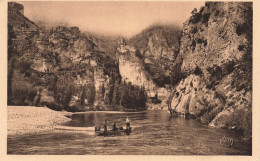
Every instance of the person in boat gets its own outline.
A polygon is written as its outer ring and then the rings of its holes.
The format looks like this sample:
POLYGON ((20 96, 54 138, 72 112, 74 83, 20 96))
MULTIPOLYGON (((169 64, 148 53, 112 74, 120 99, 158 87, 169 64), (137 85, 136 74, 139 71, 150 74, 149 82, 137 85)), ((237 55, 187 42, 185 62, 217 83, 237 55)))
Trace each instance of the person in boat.
POLYGON ((107 125, 107 120, 105 120, 104 129, 104 133, 107 133, 107 129, 108 123, 107 125))
POLYGON ((112 129, 114 133, 115 135, 115 133, 118 129, 116 125, 116 124, 115 122, 112 129))
POLYGON ((126 121, 126 130, 130 131, 131 129, 130 124, 130 120, 127 116, 126 121))

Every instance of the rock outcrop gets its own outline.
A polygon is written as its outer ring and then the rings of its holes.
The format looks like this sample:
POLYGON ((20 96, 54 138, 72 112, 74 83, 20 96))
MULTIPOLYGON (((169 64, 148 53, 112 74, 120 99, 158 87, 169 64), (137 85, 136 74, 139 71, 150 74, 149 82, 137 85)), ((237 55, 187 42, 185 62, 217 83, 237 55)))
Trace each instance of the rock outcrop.
POLYGON ((193 115, 201 121, 215 127, 225 127, 242 129, 249 128, 236 117, 244 115, 246 122, 251 122, 252 94, 252 3, 246 2, 206 2, 204 7, 197 12, 193 12, 193 15, 184 23, 180 47, 180 52, 177 57, 174 66, 174 70, 176 78, 174 91, 172 95, 171 108, 179 112, 187 114, 188 113, 193 115))
POLYGON ((127 43, 129 46, 133 46, 136 51, 135 55, 140 58, 145 69, 151 76, 152 80, 159 86, 168 88, 168 85, 172 82, 170 81, 171 69, 173 64, 178 54, 179 48, 179 42, 181 31, 179 28, 172 25, 153 25, 142 31, 140 34, 139 34, 131 38, 127 43))
MULTIPOLYGON (((117 51, 119 66, 119 71, 123 81, 130 82, 134 85, 142 87, 144 87, 147 93, 147 96, 152 99, 156 96, 161 102, 157 104, 152 103, 149 99, 149 103, 147 105, 148 109, 162 109, 167 110, 167 104, 166 102, 170 93, 168 88, 163 87, 159 86, 154 80, 153 77, 150 72, 146 70, 144 61, 146 57, 139 57, 137 53, 138 52, 135 46, 130 46, 121 41, 121 44, 118 46, 117 51)), ((156 54, 158 53, 153 53, 156 54)))

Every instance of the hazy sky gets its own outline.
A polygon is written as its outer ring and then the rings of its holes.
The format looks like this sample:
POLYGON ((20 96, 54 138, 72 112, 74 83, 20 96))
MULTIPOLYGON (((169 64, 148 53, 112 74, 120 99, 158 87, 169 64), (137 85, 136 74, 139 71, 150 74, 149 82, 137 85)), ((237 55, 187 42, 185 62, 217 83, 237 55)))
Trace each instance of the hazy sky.
POLYGON ((57 2, 46 1, 38 2, 29 1, 31 2, 22 1, 18 3, 24 4, 24 13, 26 17, 36 22, 40 20, 47 24, 66 24, 69 26, 78 26, 80 30, 105 34, 113 34, 125 36, 132 36, 138 33, 145 28, 154 23, 166 23, 175 24, 181 27, 184 20, 185 22, 190 15, 191 11, 195 8, 200 8, 205 2, 172 2, 168 1, 154 2, 133 2, 113 1, 107 2, 103 1, 73 2, 57 2))

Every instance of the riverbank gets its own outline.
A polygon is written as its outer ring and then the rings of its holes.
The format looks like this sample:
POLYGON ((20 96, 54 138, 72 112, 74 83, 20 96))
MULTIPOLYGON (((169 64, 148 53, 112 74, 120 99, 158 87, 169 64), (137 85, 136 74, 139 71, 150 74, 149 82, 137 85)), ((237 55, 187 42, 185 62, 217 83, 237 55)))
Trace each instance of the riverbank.
POLYGON ((55 126, 59 125, 63 123, 72 120, 69 118, 65 116, 71 115, 69 114, 71 113, 67 112, 54 111, 46 107, 23 106, 22 106, 8 106, 7 109, 7 115, 8 113, 7 122, 7 131, 8 135, 15 135, 31 133, 35 133, 45 131, 53 130, 55 126))

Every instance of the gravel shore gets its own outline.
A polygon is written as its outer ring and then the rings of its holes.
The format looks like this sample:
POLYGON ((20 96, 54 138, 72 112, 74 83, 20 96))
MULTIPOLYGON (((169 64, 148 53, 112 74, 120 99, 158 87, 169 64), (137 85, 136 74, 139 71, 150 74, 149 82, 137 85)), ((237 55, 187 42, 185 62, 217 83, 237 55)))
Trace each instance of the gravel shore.
POLYGON ((44 131, 53 130, 55 126, 71 120, 71 119, 66 117, 65 115, 69 115, 69 113, 68 112, 64 112, 54 111, 46 107, 21 106, 8 106, 7 109, 8 116, 7 123, 7 129, 8 135, 15 135, 31 133, 35 133, 44 131))

